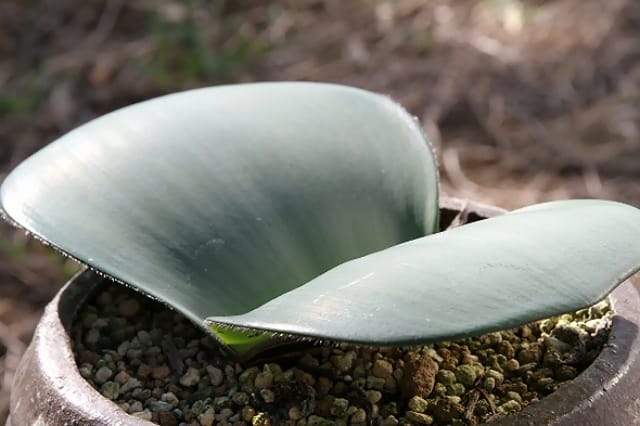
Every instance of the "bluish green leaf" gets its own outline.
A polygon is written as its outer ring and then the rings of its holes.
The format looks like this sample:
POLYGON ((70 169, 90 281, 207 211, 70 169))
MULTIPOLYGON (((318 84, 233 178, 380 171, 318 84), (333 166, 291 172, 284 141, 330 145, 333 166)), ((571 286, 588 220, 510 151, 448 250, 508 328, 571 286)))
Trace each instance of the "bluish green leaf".
POLYGON ((24 162, 4 180, 0 195, 3 210, 9 218, 75 258, 172 306, 202 327, 205 316, 241 314, 299 286, 342 263, 437 230, 438 201, 437 172, 433 153, 414 119, 387 97, 344 86, 310 83, 267 83, 209 88, 175 94, 134 105, 96 119, 57 140, 24 162))
POLYGON ((243 328, 317 338, 377 345, 407 345, 460 338, 512 327, 554 315, 586 307, 605 297, 613 288, 640 268, 640 210, 620 203, 591 200, 574 200, 542 204, 404 243, 340 265, 306 284, 244 315, 227 317, 217 316, 207 320, 214 331, 226 332, 229 326, 239 334, 243 328))

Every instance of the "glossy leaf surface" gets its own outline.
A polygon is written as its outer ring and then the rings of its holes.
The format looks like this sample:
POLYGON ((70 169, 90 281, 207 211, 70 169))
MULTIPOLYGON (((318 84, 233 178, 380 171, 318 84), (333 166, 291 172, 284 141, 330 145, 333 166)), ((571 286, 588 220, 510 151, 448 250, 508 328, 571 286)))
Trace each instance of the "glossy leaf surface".
POLYGON ((118 110, 79 127, 32 156, 9 175, 1 187, 2 208, 9 218, 73 257, 172 306, 203 327, 205 316, 242 314, 257 307, 344 262, 429 233, 437 229, 438 202, 436 165, 432 152, 415 120, 388 98, 357 89, 327 84, 303 83, 269 83, 208 88, 166 96, 118 110))
POLYGON ((640 268, 640 210, 620 203, 592 200, 574 200, 539 204, 507 214, 418 239, 342 264, 305 285, 277 298, 244 316, 214 317, 208 320, 214 330, 224 330, 229 326, 376 345, 413 344, 459 338, 507 328, 591 305, 606 296, 614 287, 640 268))

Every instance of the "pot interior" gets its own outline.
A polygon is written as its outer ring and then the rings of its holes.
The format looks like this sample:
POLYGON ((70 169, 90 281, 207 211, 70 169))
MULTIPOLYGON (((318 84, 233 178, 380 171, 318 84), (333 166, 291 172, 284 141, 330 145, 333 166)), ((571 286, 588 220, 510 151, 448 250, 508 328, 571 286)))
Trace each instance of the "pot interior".
MULTIPOLYGON (((302 419, 320 424, 363 423, 373 420, 393 424, 394 419, 420 423, 448 424, 455 420, 470 423, 514 417, 529 405, 567 385, 594 361, 607 341, 611 317, 608 303, 572 314, 474 338, 410 348, 372 348, 327 342, 314 344, 298 343, 275 350, 241 365, 227 358, 210 339, 181 315, 123 286, 115 285, 91 272, 86 272, 75 279, 79 285, 60 304, 62 321, 72 337, 75 356, 80 373, 96 390, 135 417, 161 423, 211 424, 215 422, 273 424, 295 424, 302 419), (569 348, 572 338, 577 347, 569 348), (77 306, 82 306, 73 320, 77 306)), ((465 209, 465 204, 454 203, 442 208, 441 228, 482 219, 490 214, 479 209, 465 209)), ((496 208, 488 213, 501 213, 496 208)))

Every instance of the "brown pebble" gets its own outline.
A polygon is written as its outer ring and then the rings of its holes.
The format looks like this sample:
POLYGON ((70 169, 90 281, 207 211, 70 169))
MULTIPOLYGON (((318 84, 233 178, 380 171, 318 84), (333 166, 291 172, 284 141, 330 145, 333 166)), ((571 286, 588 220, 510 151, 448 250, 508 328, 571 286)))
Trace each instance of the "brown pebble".
POLYGON ((518 361, 522 364, 526 364, 535 362, 539 361, 542 355, 542 351, 539 346, 535 345, 527 349, 523 349, 519 351, 518 357, 518 361))
POLYGON ((442 362, 441 368, 444 369, 454 371, 456 368, 458 364, 457 359, 454 357, 450 357, 446 359, 442 362))
POLYGON ((125 317, 132 317, 137 314, 140 308, 140 304, 138 300, 132 298, 130 299, 122 300, 118 305, 118 309, 119 313, 125 317))
POLYGON ((438 422, 445 424, 451 423, 453 419, 456 419, 461 417, 464 411, 464 409, 462 405, 451 400, 447 398, 438 400, 433 410, 433 415, 438 422))
POLYGON ((316 389, 318 393, 318 394, 323 395, 328 394, 331 390, 333 384, 331 380, 325 377, 320 377, 316 382, 316 389))
POLYGON ((478 356, 470 354, 465 354, 465 356, 464 354, 460 363, 463 364, 471 365, 475 363, 479 362, 478 356))
POLYGON ((406 414, 406 419, 410 421, 413 425, 413 423, 423 425, 431 425, 433 422, 433 418, 427 414, 419 413, 411 411, 407 411, 406 414))
POLYGON ((158 420, 160 425, 163 426, 177 426, 178 422, 175 416, 170 412, 161 412, 159 413, 158 414, 158 420))
POLYGON ((130 377, 130 375, 125 371, 121 371, 114 377, 114 381, 118 383, 120 385, 122 385, 129 381, 130 377))
POLYGON ((164 392, 162 388, 160 387, 154 387, 152 390, 151 396, 154 398, 159 400, 164 392))
POLYGON ((502 341, 498 346, 497 352, 505 356, 510 359, 514 357, 516 352, 512 344, 508 341, 502 341))
POLYGON ((81 352, 80 353, 78 357, 78 361, 81 365, 81 363, 86 363, 94 365, 97 363, 100 358, 100 356, 96 353, 91 351, 85 350, 81 352))
POLYGON ((163 365, 158 367, 153 368, 151 374, 154 379, 158 379, 161 380, 169 376, 171 372, 168 366, 167 365, 163 365))
POLYGON ((316 403, 314 412, 319 416, 324 417, 328 417, 331 413, 331 407, 333 402, 333 398, 329 397, 324 397, 317 400, 316 403))
POLYGON ((344 394, 347 390, 347 387, 345 383, 343 382, 337 382, 333 387, 333 394, 336 396, 340 396, 344 394))
POLYGON ((420 356, 416 354, 409 359, 406 359, 403 377, 400 384, 401 392, 403 396, 409 398, 415 395, 425 398, 431 393, 434 387, 436 374, 438 370, 438 364, 427 356, 420 356))
POLYGON ((377 377, 385 379, 392 376, 393 370, 393 365, 387 361, 379 359, 374 362, 372 370, 373 375, 377 377))
POLYGON ((152 367, 151 367, 147 364, 142 363, 138 368, 137 372, 137 376, 141 378, 145 378, 149 376, 150 375, 152 371, 152 367))
POLYGON ((437 353, 443 358, 445 359, 450 357, 451 356, 451 352, 446 348, 442 348, 442 347, 437 349, 437 353))

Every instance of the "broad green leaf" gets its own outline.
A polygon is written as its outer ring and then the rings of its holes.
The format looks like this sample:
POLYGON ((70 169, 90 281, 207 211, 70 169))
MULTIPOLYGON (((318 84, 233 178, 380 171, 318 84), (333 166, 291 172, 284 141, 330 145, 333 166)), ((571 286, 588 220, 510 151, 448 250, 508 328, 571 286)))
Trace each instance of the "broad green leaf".
POLYGON ((436 231, 438 206, 437 170, 433 154, 415 120, 387 97, 337 85, 310 83, 266 83, 208 88, 170 95, 128 107, 97 119, 65 135, 21 164, 3 183, 0 194, 3 211, 13 221, 77 259, 168 304, 204 328, 205 316, 242 314, 257 307, 344 262, 436 231))
POLYGON ((640 210, 620 203, 592 200, 575 200, 545 203, 401 244, 340 265, 306 284, 244 315, 227 317, 217 316, 206 320, 214 331, 225 333, 230 326, 237 334, 245 328, 317 338, 377 345, 405 345, 460 338, 512 327, 554 315, 586 307, 602 299, 617 285, 640 268, 640 210))

